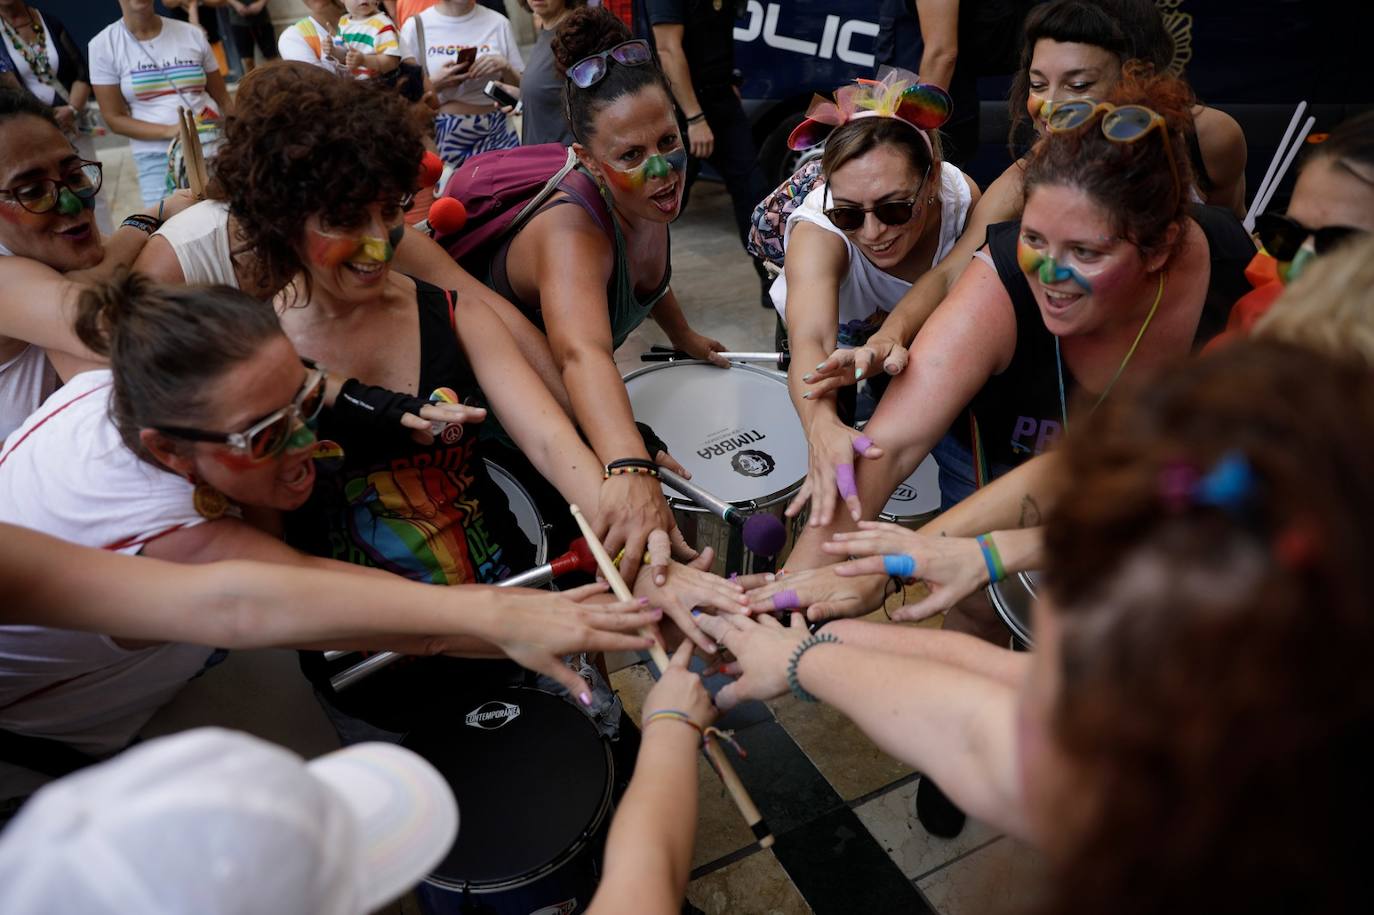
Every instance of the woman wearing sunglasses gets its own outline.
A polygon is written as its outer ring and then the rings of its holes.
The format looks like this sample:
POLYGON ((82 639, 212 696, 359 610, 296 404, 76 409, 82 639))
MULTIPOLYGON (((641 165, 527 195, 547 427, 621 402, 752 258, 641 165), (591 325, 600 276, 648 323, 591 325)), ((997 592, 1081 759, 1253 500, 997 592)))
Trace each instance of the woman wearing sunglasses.
MULTIPOLYGON (((601 463, 652 460, 633 421, 629 400, 612 353, 651 314, 676 348, 724 367, 723 344, 692 331, 669 285, 671 273, 668 224, 680 213, 687 157, 668 85, 646 41, 631 39, 628 28, 604 7, 587 7, 570 12, 553 38, 553 52, 566 77, 566 113, 580 165, 601 187, 601 201, 590 201, 557 192, 493 256, 488 283, 545 331, 576 419, 601 463)), ((626 547, 623 571, 633 576, 651 531, 670 531, 680 556, 691 552, 680 537, 658 481, 647 475, 625 474, 609 480, 602 505, 616 506, 625 522, 617 531, 626 547)))
MULTIPOLYGON (((90 349, 110 358, 111 368, 83 372, 52 396, 0 451, 0 519, 86 546, 186 563, 249 558, 390 580, 390 576, 305 556, 243 518, 296 508, 308 497, 316 479, 314 423, 323 405, 323 372, 299 359, 270 306, 228 288, 158 287, 132 273, 119 283, 85 293, 80 303, 77 330, 90 349)), ((211 649, 189 645, 128 642, 61 631, 15 627, 0 629, 0 652, 5 658, 0 727, 98 756, 124 747, 158 706, 207 665, 211 649)), ((0 769, 0 796, 32 791, 33 781, 7 767, 0 769)), ((546 592, 511 592, 512 599, 576 606, 546 592)), ((445 647, 489 658, 494 652, 460 640, 445 647)), ((426 653, 421 640, 402 640, 392 647, 426 653)), ((507 595, 483 591, 484 600, 505 600, 507 595)))
MULTIPOLYGON (((1012 146, 1024 144, 1022 126, 1029 118, 1038 140, 1045 135, 1046 118, 1056 104, 1066 100, 1107 98, 1130 64, 1159 73, 1167 72, 1173 59, 1173 42, 1154 3, 1148 0, 1055 0, 1033 8, 1026 19, 1021 68, 1013 84, 1009 107, 1013 123, 1012 146)), ((1023 179, 1026 163, 1023 156, 987 187, 969 219, 966 231, 944 262, 919 279, 865 346, 833 352, 815 373, 816 396, 852 383, 856 369, 871 377, 878 371, 896 375, 908 365, 910 342, 960 277, 991 224, 1020 218, 1024 199, 1023 179)), ((1246 143, 1238 123, 1222 111, 1190 103, 1191 119, 1185 124, 1186 158, 1190 163, 1190 198, 1243 213, 1246 143)))
MULTIPOLYGON (((810 446, 810 465, 807 479, 793 506, 799 511, 810 499, 812 523, 828 523, 835 507, 837 468, 850 468, 863 439, 851 426, 871 413, 871 406, 857 410, 844 391, 813 398, 806 384, 812 367, 837 347, 862 346, 915 280, 941 261, 953 246, 980 191, 957 167, 941 161, 932 134, 949 115, 949 98, 941 89, 923 84, 907 71, 889 70, 879 82, 865 80, 837 91, 834 103, 821 103, 792 134, 792 148, 805 149, 825 140, 820 183, 788 217, 784 233, 784 273, 772 284, 772 299, 786 325, 793 359, 788 384, 810 446)), ((876 457, 882 450, 872 445, 861 452, 876 457)), ((860 505, 851 495, 848 508, 856 515, 860 505)))
POLYGON ((1356 237, 1374 233, 1374 113, 1361 114, 1340 124, 1321 142, 1309 147, 1302 161, 1286 214, 1263 213, 1255 222, 1256 232, 1263 246, 1246 271, 1256 288, 1237 302, 1222 340, 1246 335, 1255 322, 1266 313, 1288 284, 1313 267, 1313 262, 1356 237))
POLYGON ((53 110, 23 91, 0 88, 0 443, 63 380, 98 362, 72 333, 71 322, 78 282, 109 275, 117 266, 131 263, 159 221, 159 211, 170 216, 190 202, 186 195, 177 195, 129 219, 108 238, 103 238, 95 223, 94 207, 102 182, 101 164, 84 160, 75 150, 54 117, 53 110))

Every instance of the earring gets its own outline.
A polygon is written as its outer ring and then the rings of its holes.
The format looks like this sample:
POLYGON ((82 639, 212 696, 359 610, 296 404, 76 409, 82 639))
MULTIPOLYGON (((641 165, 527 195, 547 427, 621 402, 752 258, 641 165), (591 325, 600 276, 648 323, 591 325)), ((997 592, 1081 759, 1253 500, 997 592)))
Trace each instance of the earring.
POLYGON ((199 515, 209 521, 217 520, 225 515, 229 507, 229 502, 226 496, 210 485, 205 483, 196 483, 193 493, 193 506, 199 515))
POLYGON ((933 194, 927 197, 927 206, 933 206, 936 202, 936 198, 933 194))

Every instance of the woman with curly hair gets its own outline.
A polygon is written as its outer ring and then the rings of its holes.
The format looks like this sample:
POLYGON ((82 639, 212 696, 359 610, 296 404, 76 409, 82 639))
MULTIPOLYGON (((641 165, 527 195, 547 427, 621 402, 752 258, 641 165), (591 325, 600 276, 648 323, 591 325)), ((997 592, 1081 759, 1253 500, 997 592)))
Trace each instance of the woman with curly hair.
MULTIPOLYGON (((227 252, 232 231, 244 256, 227 267, 264 292, 291 282, 276 300, 286 333, 302 354, 317 361, 343 382, 320 420, 320 434, 342 446, 342 457, 319 479, 309 500, 286 520, 287 541, 309 553, 381 568, 421 581, 444 584, 493 582, 534 565, 533 551, 483 461, 487 447, 475 427, 490 405, 533 467, 605 530, 623 527, 620 504, 602 496, 617 483, 602 481, 602 468, 486 302, 401 273, 392 259, 413 243, 402 219, 423 149, 421 135, 400 98, 299 64, 260 67, 246 82, 243 113, 232 120, 215 174, 225 196, 226 229, 214 249, 227 252), (415 439, 394 422, 403 413, 430 418, 430 394, 447 402, 448 422, 434 434, 424 422, 415 439), (271 75, 288 67, 305 71, 299 82, 271 75)), ((487 675, 467 665, 428 660, 395 666, 326 702, 342 729, 351 736, 359 718, 391 735, 425 715, 425 702, 487 675)), ((689 611, 697 604, 737 610, 742 600, 739 586, 679 565, 645 572, 638 585, 704 648, 713 644, 697 631, 689 611)), ((306 663, 328 695, 327 677, 319 658, 306 663)), ((611 550, 626 542, 623 535, 607 537, 611 550)))
POLYGON ((1077 423, 1066 441, 1059 481, 1063 494, 1049 519, 1043 595, 1034 610, 1036 649, 1030 655, 994 648, 954 633, 908 630, 905 641, 924 643, 919 658, 895 652, 891 626, 853 621, 832 623, 822 644, 804 628, 718 617, 706 625, 738 659, 743 677, 716 696, 722 706, 788 691, 836 705, 890 753, 935 776, 970 813, 1046 851, 1052 871, 1045 913, 1156 913, 1165 911, 1345 913, 1374 907, 1361 835, 1374 808, 1365 749, 1374 738, 1374 686, 1360 671, 1374 650, 1367 584, 1374 483, 1366 458, 1374 446, 1374 383, 1367 361, 1342 361, 1291 345, 1256 340, 1174 366, 1077 423), (1000 673, 981 662, 989 652, 1003 660, 1000 673))

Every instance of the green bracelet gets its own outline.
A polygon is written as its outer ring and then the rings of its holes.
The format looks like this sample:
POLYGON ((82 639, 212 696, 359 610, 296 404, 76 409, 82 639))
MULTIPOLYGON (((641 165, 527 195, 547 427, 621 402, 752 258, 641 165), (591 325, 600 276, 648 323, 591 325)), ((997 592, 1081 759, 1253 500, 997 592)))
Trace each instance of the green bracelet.
POLYGON ((982 551, 989 576, 990 583, 997 583, 1006 578, 1006 571, 998 550, 990 533, 979 535, 975 538, 982 551))
POLYGON ((789 688, 792 694, 802 701, 814 703, 819 702, 818 698, 803 688, 800 683, 797 676, 797 668, 801 658, 808 650, 822 643, 829 643, 840 644, 840 640, 832 634, 820 632, 810 635, 798 645, 791 657, 787 671, 787 680, 789 688))

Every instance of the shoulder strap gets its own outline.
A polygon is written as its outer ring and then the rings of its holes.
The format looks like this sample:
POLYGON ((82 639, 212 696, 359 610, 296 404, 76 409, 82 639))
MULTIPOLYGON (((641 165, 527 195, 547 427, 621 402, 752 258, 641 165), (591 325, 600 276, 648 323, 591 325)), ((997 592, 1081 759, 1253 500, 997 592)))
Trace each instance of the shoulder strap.
POLYGON ((570 146, 567 150, 565 163, 521 209, 501 236, 506 237, 516 234, 528 221, 541 204, 547 200, 558 188, 560 184, 576 165, 578 157, 570 146))
POLYGON ((426 60, 427 56, 427 50, 422 14, 415 14, 413 18, 415 19, 416 25, 418 63, 421 67, 425 75, 426 82, 428 82, 428 73, 426 60))

